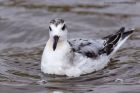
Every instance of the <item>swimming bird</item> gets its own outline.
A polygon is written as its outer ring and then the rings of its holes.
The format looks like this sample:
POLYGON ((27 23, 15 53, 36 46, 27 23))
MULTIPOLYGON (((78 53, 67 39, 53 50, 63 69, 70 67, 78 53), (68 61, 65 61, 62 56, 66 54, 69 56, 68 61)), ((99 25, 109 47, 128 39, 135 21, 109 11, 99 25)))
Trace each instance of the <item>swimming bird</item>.
POLYGON ((43 52, 42 56, 41 65, 41 71, 46 74, 67 75, 65 76, 72 77, 78 77, 81 75, 89 73, 100 70, 107 66, 107 65, 110 61, 110 59, 114 54, 120 47, 128 38, 133 32, 134 30, 125 31, 125 28, 123 27, 119 29, 120 30, 113 34, 112 34, 97 40, 87 39, 77 39, 79 38, 69 40, 67 37, 68 29, 67 31, 67 26, 64 21, 64 20, 60 18, 57 18, 50 21, 49 30, 49 40, 48 40, 43 52))

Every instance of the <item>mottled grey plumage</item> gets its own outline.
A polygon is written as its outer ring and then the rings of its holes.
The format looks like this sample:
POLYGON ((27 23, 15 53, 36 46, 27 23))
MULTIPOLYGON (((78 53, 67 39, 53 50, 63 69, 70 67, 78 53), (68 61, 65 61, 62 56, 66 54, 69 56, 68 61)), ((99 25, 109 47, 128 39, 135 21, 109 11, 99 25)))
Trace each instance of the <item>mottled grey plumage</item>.
POLYGON ((102 54, 106 53, 108 55, 112 53, 110 52, 114 52, 113 51, 118 44, 119 40, 120 41, 129 35, 134 31, 132 30, 125 32, 124 33, 125 29, 123 26, 121 29, 120 27, 120 30, 114 34, 109 35, 105 37, 101 40, 94 40, 78 39, 74 39, 69 41, 70 44, 74 52, 81 53, 81 54, 90 58, 95 58, 102 54))

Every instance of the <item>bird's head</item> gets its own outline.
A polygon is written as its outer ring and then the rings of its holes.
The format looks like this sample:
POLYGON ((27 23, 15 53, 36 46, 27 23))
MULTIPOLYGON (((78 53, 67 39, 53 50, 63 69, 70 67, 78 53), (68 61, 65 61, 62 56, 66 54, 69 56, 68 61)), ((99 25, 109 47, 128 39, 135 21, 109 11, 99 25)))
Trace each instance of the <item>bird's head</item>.
POLYGON ((57 48, 57 43, 60 42, 67 41, 67 28, 65 23, 63 19, 59 18, 55 18, 57 19, 54 19, 50 21, 49 30, 50 39, 52 40, 53 44, 53 49, 55 52, 56 46, 57 48))

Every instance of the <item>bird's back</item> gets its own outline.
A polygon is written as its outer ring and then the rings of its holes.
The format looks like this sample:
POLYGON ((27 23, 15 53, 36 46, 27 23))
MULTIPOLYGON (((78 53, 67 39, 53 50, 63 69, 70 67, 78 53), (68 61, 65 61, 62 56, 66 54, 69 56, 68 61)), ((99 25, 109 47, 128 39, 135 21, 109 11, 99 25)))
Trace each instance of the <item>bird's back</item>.
POLYGON ((74 52, 78 53, 84 56, 91 58, 95 58, 99 56, 99 50, 100 50, 104 48, 104 44, 105 40, 91 40, 93 39, 89 40, 87 39, 83 39, 75 38, 77 39, 73 39, 69 40, 69 44, 70 44, 74 52))
POLYGON ((128 31, 124 32, 125 30, 125 29, 123 26, 119 31, 114 34, 109 35, 99 40, 95 40, 81 39, 73 39, 69 41, 69 43, 71 46, 74 52, 76 52, 82 54, 84 56, 91 58, 95 58, 103 54, 106 54, 108 56, 112 56, 120 47, 128 38, 133 32, 133 30, 128 31))

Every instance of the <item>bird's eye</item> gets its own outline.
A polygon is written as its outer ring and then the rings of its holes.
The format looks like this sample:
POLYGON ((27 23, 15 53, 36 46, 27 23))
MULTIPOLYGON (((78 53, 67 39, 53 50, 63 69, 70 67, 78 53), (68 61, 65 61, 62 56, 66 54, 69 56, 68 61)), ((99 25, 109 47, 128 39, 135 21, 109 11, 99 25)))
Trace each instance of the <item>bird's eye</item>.
POLYGON ((49 31, 52 31, 51 27, 49 25, 49 31))
POLYGON ((64 31, 66 27, 65 23, 64 26, 62 28, 63 32, 64 31))

